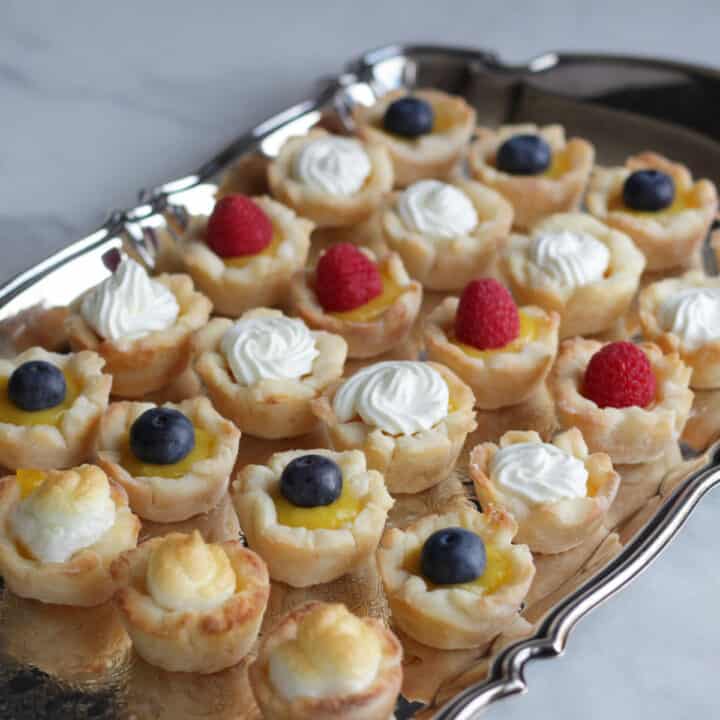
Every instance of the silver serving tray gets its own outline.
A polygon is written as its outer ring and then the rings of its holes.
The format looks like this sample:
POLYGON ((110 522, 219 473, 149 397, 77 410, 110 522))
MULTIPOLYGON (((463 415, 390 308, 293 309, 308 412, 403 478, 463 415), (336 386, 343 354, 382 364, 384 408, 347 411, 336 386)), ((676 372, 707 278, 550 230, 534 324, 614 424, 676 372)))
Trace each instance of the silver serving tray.
MULTIPOLYGON (((351 109, 355 103, 371 103, 377 96, 397 87, 432 86, 463 96, 478 109, 478 124, 531 121, 536 123, 559 122, 571 133, 593 140, 601 163, 621 162, 630 153, 650 147, 682 160, 696 174, 720 180, 720 125, 713 121, 720 96, 720 73, 710 68, 655 59, 608 55, 548 53, 516 66, 504 62, 495 54, 480 50, 437 46, 393 45, 369 52, 348 64, 345 72, 324 81, 317 97, 290 108, 248 131, 193 174, 140 193, 138 206, 113 213, 101 228, 6 283, 0 290, 0 350, 11 351, 33 337, 33 321, 43 309, 69 304, 109 274, 121 252, 130 252, 152 268, 192 214, 209 212, 223 173, 240 160, 247 160, 250 170, 254 161, 273 157, 287 137, 303 133, 318 123, 352 130, 351 109)), ((531 659, 558 656, 564 651, 570 632, 579 619, 624 587, 658 556, 683 525, 703 495, 720 481, 720 453, 712 447, 693 471, 688 474, 615 558, 547 612, 533 636, 506 648, 493 661, 486 681, 467 687, 436 712, 436 720, 470 720, 495 700, 527 691, 523 668, 531 659)), ((114 717, 111 704, 104 708, 78 702, 66 717, 114 717)), ((3 689, 3 693, 27 692, 29 684, 22 679, 3 689)), ((33 710, 16 717, 41 717, 35 704, 33 710)), ((403 707, 398 716, 411 717, 412 708, 403 707)), ((707 252, 706 265, 715 272, 713 260, 707 252)), ((60 717, 47 708, 46 717, 60 717)))

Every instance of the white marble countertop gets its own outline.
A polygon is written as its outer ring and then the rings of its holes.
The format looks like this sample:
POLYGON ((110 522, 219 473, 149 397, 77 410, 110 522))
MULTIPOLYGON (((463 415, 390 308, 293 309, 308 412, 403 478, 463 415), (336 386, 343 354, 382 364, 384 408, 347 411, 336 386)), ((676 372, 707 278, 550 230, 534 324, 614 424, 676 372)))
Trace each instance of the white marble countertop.
MULTIPOLYGON (((4 1, 0 10, 0 281, 92 230, 103 220, 109 208, 134 204, 136 191, 187 173, 248 126, 312 93, 317 77, 338 71, 345 60, 369 48, 395 41, 453 43, 490 48, 516 61, 549 49, 605 50, 680 58, 720 66, 720 45, 717 41, 717 0, 629 3, 625 0, 479 3, 465 0, 426 2, 364 0, 209 3, 161 0, 102 3, 86 0, 63 3, 4 1)), ((713 691, 720 650, 720 575, 713 569, 720 498, 708 497, 664 556, 632 586, 580 624, 572 636, 565 658, 528 667, 529 695, 498 704, 487 716, 501 720, 524 718, 563 720, 711 718, 720 713, 720 701, 713 691)))

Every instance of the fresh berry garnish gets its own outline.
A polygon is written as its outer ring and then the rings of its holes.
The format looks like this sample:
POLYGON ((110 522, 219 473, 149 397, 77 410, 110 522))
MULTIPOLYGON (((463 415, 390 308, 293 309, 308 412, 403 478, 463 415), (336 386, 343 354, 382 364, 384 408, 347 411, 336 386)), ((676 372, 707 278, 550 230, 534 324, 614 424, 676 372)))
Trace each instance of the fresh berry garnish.
POLYGON ((637 345, 626 341, 608 343, 592 357, 585 372, 583 394, 602 408, 607 407, 622 408, 632 406, 646 407, 655 398, 656 380, 647 356, 637 345))
POLYGON ((133 453, 137 458, 146 463, 164 465, 177 463, 187 456, 193 449, 195 445, 195 431, 192 423, 184 414, 177 410, 164 407, 156 407, 148 410, 141 414, 132 424, 129 435, 130 447, 133 453))
POLYGON ((414 138, 431 132, 434 124, 434 112, 430 103, 417 97, 411 96, 406 96, 392 102, 387 108, 383 118, 383 126, 388 132, 410 138, 414 138))
POLYGON ((264 211, 249 197, 238 194, 224 196, 216 205, 207 223, 206 240, 209 247, 220 257, 227 258, 258 254, 271 243, 273 232, 272 222, 264 211))
POLYGON ((622 192, 624 204, 631 209, 639 211, 658 211, 669 207, 673 202, 675 195, 675 185, 672 177, 660 171, 652 169, 637 170, 629 175, 625 181, 622 192))
POLYGON ((552 156, 551 148, 545 140, 538 135, 530 134, 524 134, 511 137, 500 146, 496 156, 496 166, 500 171, 515 175, 536 175, 542 173, 550 167, 552 156))
POLYGON ((484 574, 487 560, 484 542, 477 534, 459 527, 450 527, 435 532, 425 541, 421 553, 421 574, 433 583, 439 585, 459 584, 475 580, 484 574))
POLYGON ((324 456, 313 454, 308 454, 295 459, 288 464, 283 471, 280 480, 280 490, 282 495, 292 504, 299 507, 316 507, 329 505, 340 497, 343 485, 342 473, 338 465, 330 459, 324 456))
POLYGON ((8 398, 18 408, 25 411, 38 411, 58 406, 66 397, 67 387, 65 378, 61 370, 54 365, 45 361, 29 361, 16 368, 9 378, 7 389, 8 398))
POLYGON ((503 347, 518 337, 520 325, 518 309, 509 291, 495 279, 485 278, 470 282, 465 288, 460 298, 455 320, 455 336, 457 340, 480 350, 493 349, 503 347))
POLYGON ((328 312, 340 312, 352 310, 365 304, 380 294, 383 287, 382 278, 375 263, 356 247, 350 243, 339 243, 329 248, 321 257, 316 268, 315 283, 315 292, 322 307, 328 312))

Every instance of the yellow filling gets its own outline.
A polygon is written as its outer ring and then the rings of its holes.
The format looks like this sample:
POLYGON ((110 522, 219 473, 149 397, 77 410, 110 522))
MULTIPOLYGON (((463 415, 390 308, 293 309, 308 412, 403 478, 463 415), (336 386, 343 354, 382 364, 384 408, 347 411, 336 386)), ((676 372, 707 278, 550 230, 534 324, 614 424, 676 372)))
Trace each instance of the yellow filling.
POLYGON ((463 589, 480 594, 491 594, 510 581, 512 573, 512 565, 508 553, 494 546, 486 545, 486 557, 487 561, 485 572, 478 578, 470 582, 448 585, 435 585, 422 575, 420 568, 420 561, 422 548, 418 548, 406 557, 405 566, 406 571, 424 578, 429 590, 444 589, 463 589))
POLYGON ((43 483, 47 476, 46 471, 35 469, 18 469, 16 472, 16 479, 20 489, 21 499, 28 497, 37 487, 43 483))
POLYGON ((279 488, 272 496, 274 501, 279 524, 291 527, 304 527, 311 530, 322 529, 339 529, 352 523, 362 508, 362 499, 353 494, 348 483, 344 481, 341 495, 330 505, 309 508, 296 506, 291 503, 281 494, 279 488))
POLYGON ((125 441, 121 454, 120 463, 133 477, 160 477, 172 479, 178 479, 189 473, 195 463, 208 458, 214 452, 215 438, 205 430, 195 427, 195 445, 191 452, 184 458, 176 463, 170 464, 158 464, 146 463, 136 457, 129 446, 129 440, 125 441))
POLYGON ((0 422, 22 426, 51 425, 58 426, 65 413, 73 404, 80 393, 80 384, 71 374, 64 372, 66 383, 66 395, 64 400, 57 406, 43 410, 33 411, 26 411, 16 407, 8 397, 7 390, 9 378, 5 377, 0 378, 0 422))
POLYGON ((520 324, 518 337, 514 340, 504 346, 495 349, 481 350, 453 339, 450 339, 452 343, 460 348, 467 354, 473 357, 480 358, 486 358, 500 352, 517 352, 521 350, 524 345, 537 339, 540 331, 540 325, 541 319, 527 314, 520 310, 519 315, 520 324))
POLYGON ((244 267, 253 260, 261 256, 274 256, 283 239, 283 235, 278 229, 274 228, 271 241, 263 250, 258 253, 222 259, 227 267, 231 267, 240 268, 244 267))
POLYGON ((368 322, 374 320, 384 312, 406 291, 407 287, 398 285, 386 272, 381 273, 382 285, 382 290, 380 294, 368 302, 352 310, 347 311, 330 313, 332 315, 342 320, 354 322, 368 322))
POLYGON ((624 204, 621 193, 610 198, 608 205, 609 211, 621 211, 639 217, 655 218, 667 216, 674 214, 693 207, 694 207, 691 192, 681 193, 676 192, 673 203, 665 209, 657 211, 642 211, 631 209, 624 204))
POLYGON ((551 165, 547 170, 542 173, 542 176, 552 179, 558 179, 570 169, 570 163, 566 150, 560 150, 560 151, 552 153, 551 165))

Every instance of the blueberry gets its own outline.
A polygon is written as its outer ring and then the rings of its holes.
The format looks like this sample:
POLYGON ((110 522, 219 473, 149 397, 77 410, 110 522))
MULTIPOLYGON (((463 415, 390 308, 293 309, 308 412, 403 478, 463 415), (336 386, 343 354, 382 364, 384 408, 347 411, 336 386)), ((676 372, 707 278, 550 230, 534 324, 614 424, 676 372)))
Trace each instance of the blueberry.
POLYGON ((392 102, 387 108, 383 120, 383 126, 388 132, 410 138, 414 138, 431 132, 434 124, 434 112, 432 106, 427 101, 411 96, 406 96, 392 102))
POLYGON ((16 407, 26 411, 37 411, 55 407, 65 400, 67 389, 66 380, 61 370, 53 364, 43 361, 29 361, 16 368, 9 379, 7 387, 8 398, 16 407))
POLYGON ((550 167, 552 159, 552 152, 550 146, 542 137, 532 134, 519 134, 511 137, 500 146, 496 158, 496 165, 499 170, 514 175, 536 175, 542 173, 550 167))
POLYGON ((301 507, 315 507, 328 505, 337 500, 341 493, 343 484, 342 473, 337 464, 328 458, 320 455, 308 454, 295 459, 288 464, 283 471, 280 481, 280 489, 282 494, 291 504, 301 507))
POLYGON ((150 408, 140 415, 131 426, 129 436, 131 449, 134 455, 143 462, 154 464, 166 465, 178 462, 187 456, 195 446, 195 432, 192 422, 182 413, 174 409, 164 407, 150 408))
POLYGON ((623 201, 626 206, 634 210, 643 211, 658 211, 669 207, 673 202, 675 194, 675 187, 672 177, 658 170, 646 169, 633 172, 626 180, 623 187, 623 201))
POLYGON ((443 585, 463 583, 473 581, 484 574, 486 566, 486 550, 482 539, 476 534, 459 527, 450 527, 435 532, 424 543, 421 555, 421 573, 434 584, 443 585))

